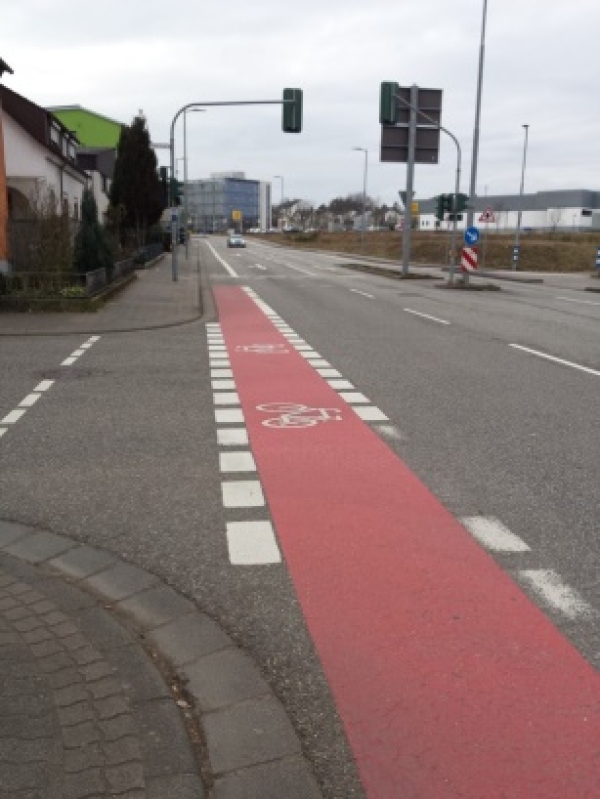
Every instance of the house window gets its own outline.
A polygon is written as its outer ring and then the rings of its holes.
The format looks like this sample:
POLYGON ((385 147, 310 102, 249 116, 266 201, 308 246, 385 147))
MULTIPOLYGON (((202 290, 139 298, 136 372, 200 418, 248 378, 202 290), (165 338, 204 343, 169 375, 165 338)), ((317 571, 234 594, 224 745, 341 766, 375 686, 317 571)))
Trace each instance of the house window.
POLYGON ((68 196, 64 195, 66 196, 63 196, 62 205, 62 211, 63 215, 68 216, 69 210, 69 205, 68 196))
POLYGON ((61 140, 61 150, 62 154, 66 157, 68 153, 68 143, 66 137, 63 136, 61 140))
POLYGON ((69 157, 73 160, 75 160, 75 145, 74 143, 71 139, 68 143, 68 151, 69 157))
POLYGON ((582 209, 581 214, 581 216, 586 217, 591 217, 592 215, 592 210, 590 209, 582 209))
POLYGON ((74 199, 73 210, 73 218, 76 220, 80 219, 79 218, 79 210, 78 199, 76 198, 74 199))
POLYGON ((52 142, 58 146, 60 146, 60 130, 54 125, 52 125, 50 131, 50 137, 52 142))

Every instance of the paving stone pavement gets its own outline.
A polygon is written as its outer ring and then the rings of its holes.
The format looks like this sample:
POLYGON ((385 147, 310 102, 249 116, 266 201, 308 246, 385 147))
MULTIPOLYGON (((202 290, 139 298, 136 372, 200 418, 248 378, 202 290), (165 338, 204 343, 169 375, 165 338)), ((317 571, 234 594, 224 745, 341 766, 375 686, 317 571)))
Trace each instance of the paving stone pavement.
POLYGON ((211 619, 153 575, 124 562, 110 552, 79 544, 59 535, 7 521, 0 522, 0 799, 101 799, 318 799, 322 796, 286 713, 252 662, 211 619))

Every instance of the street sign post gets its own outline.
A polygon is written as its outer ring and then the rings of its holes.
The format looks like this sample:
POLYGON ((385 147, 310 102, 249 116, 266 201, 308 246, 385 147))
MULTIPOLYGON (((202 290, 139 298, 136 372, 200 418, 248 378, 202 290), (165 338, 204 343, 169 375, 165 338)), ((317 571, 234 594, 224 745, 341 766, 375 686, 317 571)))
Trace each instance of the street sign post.
POLYGON ((465 273, 474 272, 478 269, 478 251, 476 247, 464 247, 462 251, 461 260, 461 271, 465 273))
POLYGON ((600 272, 600 248, 599 246, 597 250, 596 263, 596 267, 599 272, 600 272))

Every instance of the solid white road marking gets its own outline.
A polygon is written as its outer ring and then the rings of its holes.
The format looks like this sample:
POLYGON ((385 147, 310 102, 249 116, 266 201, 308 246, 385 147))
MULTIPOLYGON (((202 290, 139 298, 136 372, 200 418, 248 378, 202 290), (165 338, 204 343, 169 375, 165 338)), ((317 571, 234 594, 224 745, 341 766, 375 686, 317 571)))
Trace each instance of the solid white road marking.
POLYGON ((251 453, 246 451, 241 452, 227 452, 219 454, 220 468, 221 472, 256 472, 256 464, 251 453))
POLYGON ((250 480, 246 481, 226 481, 221 484, 223 501, 224 507, 231 508, 254 507, 261 507, 265 505, 265 501, 260 481, 256 480, 250 480))
POLYGON ((249 442, 247 430, 244 428, 224 428, 222 429, 217 429, 217 441, 220 446, 239 446, 248 445, 249 442))
POLYGON ((238 409, 215 409, 215 421, 219 424, 235 424, 244 423, 244 416, 242 410, 238 409))
POLYGON ((10 412, 1 420, 0 419, 0 424, 15 424, 26 412, 25 408, 22 410, 14 410, 10 412))
POLYGON ((553 569, 534 569, 532 570, 520 570, 518 574, 547 604, 558 610, 571 619, 595 616, 596 612, 576 591, 562 581, 560 577, 553 569))
POLYGON ((253 521, 249 522, 228 522, 226 526, 229 555, 232 565, 263 565, 281 562, 281 556, 272 525, 267 521, 253 521))
POLYGON ((530 551, 530 547, 519 537, 513 533, 501 523, 498 519, 491 517, 468 517, 460 519, 463 525, 471 534, 475 538, 488 549, 497 552, 523 552, 530 551))
POLYGON ((388 417, 378 408, 374 406, 361 406, 359 405, 352 408, 355 413, 364 421, 387 421, 388 417))
POLYGON ((33 393, 28 395, 19 403, 19 407, 26 408, 31 407, 42 395, 38 393, 33 393))
POLYGON ((69 366, 73 364, 77 359, 78 358, 72 357, 68 357, 60 364, 63 366, 69 366))
POLYGON ((560 300, 562 301, 595 306, 600 306, 600 303, 589 300, 582 300, 563 297, 555 297, 556 300, 560 300))
POLYGON ((355 289, 350 289, 350 291, 371 299, 375 299, 374 295, 369 294, 355 289))
POLYGON ((450 322, 415 310, 407 308, 402 309, 408 313, 434 321, 440 324, 450 325, 450 322))
POLYGON ((238 273, 219 255, 209 242, 205 242, 209 248, 216 259, 226 270, 232 277, 239 277, 238 273))
POLYGON ((585 372, 596 376, 600 376, 600 371, 574 363, 539 351, 516 344, 509 344, 510 347, 514 348, 547 360, 585 372))
POLYGON ((53 380, 43 380, 34 388, 34 392, 43 392, 48 390, 52 386, 55 381, 53 380))

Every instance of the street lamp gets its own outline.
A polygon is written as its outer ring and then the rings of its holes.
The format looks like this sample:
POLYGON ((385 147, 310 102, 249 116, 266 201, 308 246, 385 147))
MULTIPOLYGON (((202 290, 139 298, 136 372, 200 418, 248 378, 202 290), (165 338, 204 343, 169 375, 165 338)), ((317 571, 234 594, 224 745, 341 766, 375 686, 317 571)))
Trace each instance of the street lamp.
POLYGON ((284 199, 284 180, 283 176, 279 175, 274 175, 276 176, 272 176, 276 179, 279 179, 281 182, 281 196, 280 207, 282 207, 284 199))
POLYGON ((184 109, 184 121, 183 132, 184 154, 183 158, 184 162, 184 222, 186 230, 185 242, 186 248, 186 260, 189 256, 189 248, 188 233, 187 229, 189 221, 188 215, 189 211, 188 198, 188 188, 187 184, 188 180, 188 167, 187 144, 187 126, 186 122, 187 118, 187 113, 192 112, 205 112, 205 109, 192 107, 184 109))
POLYGON ((367 184, 368 162, 368 151, 366 148, 358 147, 352 147, 353 151, 357 151, 364 152, 364 162, 363 185, 363 208, 361 232, 361 249, 364 253, 366 218, 366 202, 367 184))
POLYGON ((484 0, 483 8, 478 76, 475 121, 474 127, 470 185, 469 191, 470 203, 470 207, 467 212, 467 227, 472 226, 473 222, 476 191, 477 165, 478 160, 481 106, 481 102, 485 48, 485 40, 487 9, 487 0, 484 0))
POLYGON ((522 217, 522 199, 524 191, 524 184, 526 163, 528 140, 528 135, 529 125, 527 124, 522 125, 525 131, 523 152, 520 191, 520 197, 516 232, 515 237, 513 263, 512 267, 513 271, 517 269, 517 265, 519 250, 518 251, 519 244, 520 232, 522 217))

